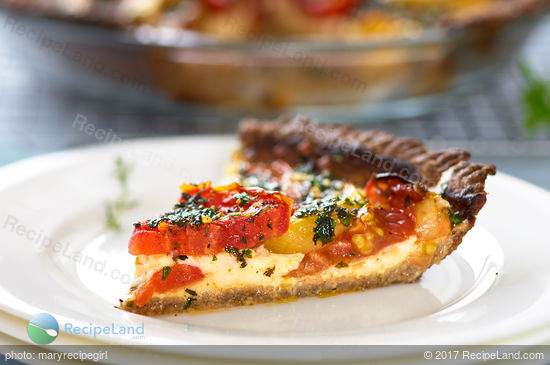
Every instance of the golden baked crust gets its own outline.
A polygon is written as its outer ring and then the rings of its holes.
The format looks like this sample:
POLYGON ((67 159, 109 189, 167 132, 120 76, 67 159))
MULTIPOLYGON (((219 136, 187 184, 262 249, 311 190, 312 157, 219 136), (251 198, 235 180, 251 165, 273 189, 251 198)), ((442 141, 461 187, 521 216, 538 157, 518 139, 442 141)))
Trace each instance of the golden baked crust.
MULTIPOLYGON (((389 268, 384 272, 355 276, 337 275, 326 281, 318 275, 306 276, 288 286, 238 286, 228 289, 203 291, 198 294, 189 310, 206 310, 232 306, 271 302, 293 298, 361 290, 389 285, 395 283, 414 283, 432 264, 437 264, 458 247, 464 236, 474 225, 477 214, 486 202, 485 183, 487 176, 495 174, 496 166, 465 161, 470 155, 465 151, 455 149, 437 152, 430 151, 419 141, 408 138, 401 138, 379 131, 357 131, 347 126, 332 126, 319 124, 302 117, 292 119, 283 118, 274 122, 265 122, 249 119, 241 122, 240 133, 244 156, 254 161, 269 160, 283 158, 290 162, 307 159, 316 162, 334 154, 334 150, 326 147, 335 140, 359 143, 363 152, 382 153, 385 161, 400 160, 393 166, 408 167, 407 173, 417 173, 419 181, 429 186, 435 186, 445 170, 454 167, 443 196, 451 205, 452 212, 463 221, 455 225, 448 237, 437 244, 435 253, 430 262, 418 261, 411 257, 398 266, 389 268), (323 133, 332 137, 331 141, 315 138, 323 133), (308 130, 317 131, 313 135, 308 130)), ((121 304, 121 309, 142 314, 163 314, 183 311, 186 307, 186 302, 176 295, 160 297, 154 297, 148 305, 137 308, 128 301, 121 304)), ((341 179, 350 178, 363 185, 373 173, 383 171, 373 168, 369 161, 359 159, 349 171, 340 167, 341 179), (363 169, 362 174, 356 173, 361 164, 363 169)), ((340 163, 350 162, 344 158, 340 163)))

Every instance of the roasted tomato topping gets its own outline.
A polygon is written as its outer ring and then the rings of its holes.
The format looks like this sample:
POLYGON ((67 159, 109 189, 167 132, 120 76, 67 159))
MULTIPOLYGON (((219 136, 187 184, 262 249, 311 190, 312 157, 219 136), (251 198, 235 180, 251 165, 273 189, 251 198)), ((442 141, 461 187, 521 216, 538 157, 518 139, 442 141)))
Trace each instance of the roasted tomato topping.
POLYGON ((135 292, 135 304, 140 307, 148 303, 155 293, 163 293, 173 289, 177 289, 199 281, 203 279, 204 275, 198 267, 185 264, 179 264, 172 266, 167 266, 162 269, 155 272, 153 274, 150 278, 139 285, 135 292))
POLYGON ((175 255, 209 255, 221 252, 227 246, 241 249, 254 248, 262 244, 267 239, 283 235, 289 228, 292 200, 280 193, 271 193, 259 188, 245 188, 235 183, 227 186, 211 187, 209 183, 195 185, 183 185, 181 198, 174 211, 166 214, 161 217, 137 224, 129 243, 129 252, 134 255, 170 254, 175 255))
POLYGON ((415 233, 416 225, 415 206, 423 200, 426 194, 419 186, 405 181, 397 177, 389 176, 373 177, 366 186, 366 192, 370 203, 369 214, 360 217, 349 230, 334 238, 331 242, 320 248, 306 253, 298 268, 289 273, 289 277, 298 277, 318 273, 332 266, 344 267, 357 258, 372 255, 387 246, 406 239, 415 233))
POLYGON ((406 181, 398 177, 388 176, 381 177, 373 177, 366 186, 367 197, 374 206, 374 214, 377 226, 384 232, 377 238, 379 245, 386 245, 403 240, 415 232, 416 218, 414 212, 415 205, 424 199, 426 192, 417 185, 406 181))
POLYGON ((306 12, 312 15, 319 16, 329 16, 346 14, 359 4, 366 0, 299 0, 302 7, 306 12))
POLYGON ((366 193, 371 203, 388 208, 408 209, 413 204, 417 203, 423 199, 426 192, 422 190, 419 186, 406 181, 398 177, 392 176, 387 176, 373 177, 366 186, 366 193))
MULTIPOLYGON (((359 4, 367 1, 365 0, 297 0, 297 2, 304 11, 311 15, 323 17, 328 16, 340 15, 348 13, 359 4)), ((202 0, 203 3, 209 8, 216 11, 226 11, 234 7, 240 0, 202 0)), ((251 6, 262 5, 251 2, 251 6)))
POLYGON ((377 225, 383 231, 383 235, 378 235, 376 240, 379 247, 389 245, 389 244, 401 241, 405 239, 414 233, 416 224, 416 218, 413 211, 395 208, 388 210, 377 206, 374 210, 374 215, 376 219, 377 225))
POLYGON ((226 10, 230 8, 235 4, 235 0, 202 0, 205 5, 214 10, 221 11, 226 10))

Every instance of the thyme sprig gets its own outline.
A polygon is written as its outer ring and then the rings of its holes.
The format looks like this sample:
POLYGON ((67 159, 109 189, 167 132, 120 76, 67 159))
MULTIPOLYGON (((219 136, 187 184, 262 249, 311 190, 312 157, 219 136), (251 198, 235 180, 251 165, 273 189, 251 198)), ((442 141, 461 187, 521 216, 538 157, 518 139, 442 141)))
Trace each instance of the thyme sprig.
POLYGON ((118 231, 121 227, 120 220, 120 215, 123 211, 136 207, 139 201, 130 199, 129 178, 133 170, 133 166, 125 162, 122 157, 117 156, 115 160, 115 170, 114 174, 119 186, 119 193, 114 201, 107 201, 105 205, 105 229, 118 231))

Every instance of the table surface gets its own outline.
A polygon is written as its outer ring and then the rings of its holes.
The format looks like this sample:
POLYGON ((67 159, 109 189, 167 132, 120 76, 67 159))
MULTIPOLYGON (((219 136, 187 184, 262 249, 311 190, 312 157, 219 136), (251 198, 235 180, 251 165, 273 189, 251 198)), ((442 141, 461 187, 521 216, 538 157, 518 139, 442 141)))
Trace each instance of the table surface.
MULTIPOLYGON (((172 135, 185 135, 215 133, 235 133, 237 122, 220 121, 210 118, 192 118, 184 113, 154 110, 114 101, 94 99, 88 96, 63 93, 44 81, 37 78, 21 65, 17 57, 0 36, 0 165, 41 154, 101 142, 71 126, 79 114, 97 127, 109 130, 124 140, 135 138, 172 135)), ((434 114, 420 118, 369 124, 365 127, 381 129, 399 135, 416 137, 425 141, 431 148, 461 147, 472 151, 474 159, 496 164, 500 171, 506 172, 550 189, 550 127, 531 135, 524 131, 522 110, 519 100, 523 82, 516 69, 510 68, 501 76, 496 85, 487 90, 466 96, 448 98, 434 114)), ((520 57, 528 61, 536 71, 550 80, 550 19, 546 19, 539 27, 524 48, 520 57)))

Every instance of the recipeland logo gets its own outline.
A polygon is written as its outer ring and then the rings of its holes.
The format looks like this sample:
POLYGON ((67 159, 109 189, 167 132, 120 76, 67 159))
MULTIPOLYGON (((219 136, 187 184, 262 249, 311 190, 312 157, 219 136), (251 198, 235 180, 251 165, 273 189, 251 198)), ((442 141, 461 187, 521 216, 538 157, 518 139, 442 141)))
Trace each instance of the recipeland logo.
MULTIPOLYGON (((84 326, 76 325, 69 323, 65 323, 62 329, 65 335, 83 335, 95 338, 107 335, 117 335, 129 337, 132 339, 145 339, 145 334, 144 323, 138 326, 131 325, 125 326, 116 325, 113 323, 109 326, 101 326, 90 323, 84 326)), ((52 315, 45 313, 41 313, 32 317, 27 326, 27 331, 30 339, 37 344, 50 344, 58 337, 60 330, 58 322, 52 315)))
POLYGON ((52 316, 46 313, 41 313, 32 317, 27 326, 27 331, 30 339, 37 344, 48 344, 52 342, 57 338, 59 331, 59 326, 57 320, 52 316))

